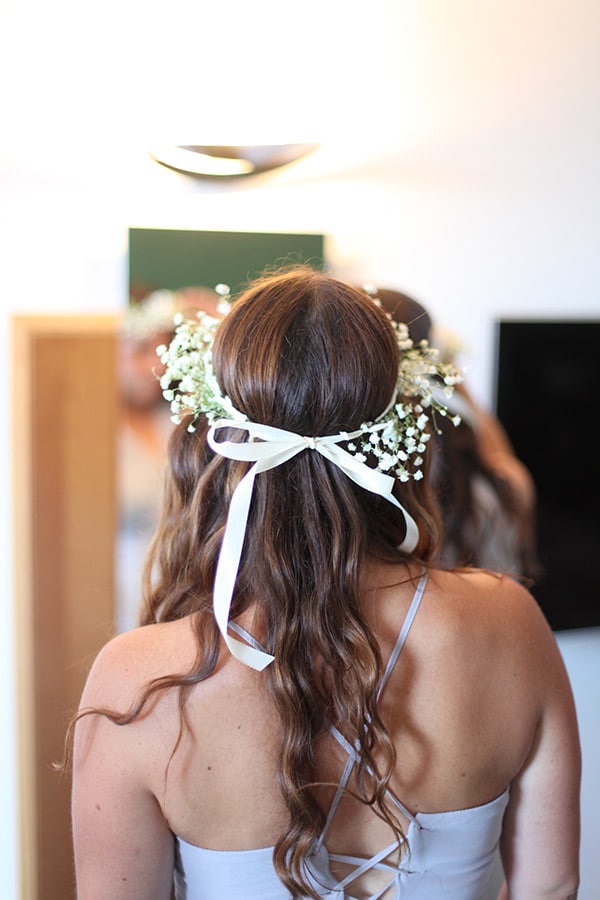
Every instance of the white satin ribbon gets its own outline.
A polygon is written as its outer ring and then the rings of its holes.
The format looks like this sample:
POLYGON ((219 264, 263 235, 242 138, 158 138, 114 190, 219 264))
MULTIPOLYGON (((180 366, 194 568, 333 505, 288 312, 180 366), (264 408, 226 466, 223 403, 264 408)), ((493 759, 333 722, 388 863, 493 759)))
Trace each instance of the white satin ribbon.
MULTIPOLYGON (((213 610, 221 634, 232 655, 244 664, 261 671, 274 660, 273 656, 231 637, 228 633, 229 613, 243 547, 255 478, 257 474, 278 466, 306 449, 313 449, 332 462, 360 486, 383 497, 402 511, 408 532, 399 548, 411 553, 418 541, 418 529, 414 520, 392 493, 395 479, 364 464, 336 444, 359 437, 364 432, 358 431, 322 437, 305 437, 282 429, 238 420, 220 419, 214 422, 207 435, 208 443, 215 452, 230 459, 255 462, 237 486, 232 496, 217 566, 213 595, 213 610), (216 431, 226 427, 246 430, 251 438, 251 442, 241 443, 217 440, 216 431)), ((371 426, 370 431, 385 427, 384 423, 379 426, 371 426)))

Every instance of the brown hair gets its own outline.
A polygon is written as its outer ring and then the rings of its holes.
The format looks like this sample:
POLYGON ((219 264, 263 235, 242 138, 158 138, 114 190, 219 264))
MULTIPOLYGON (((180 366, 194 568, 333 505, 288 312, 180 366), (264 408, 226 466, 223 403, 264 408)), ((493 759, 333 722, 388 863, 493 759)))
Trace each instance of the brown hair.
MULTIPOLYGON (((358 786, 361 798, 401 836, 401 828, 385 804, 385 791, 395 765, 395 749, 377 710, 376 697, 383 669, 379 646, 360 609, 360 573, 367 553, 392 562, 409 559, 398 547, 407 532, 402 512, 384 499, 361 488, 318 453, 307 452, 257 477, 231 613, 233 619, 255 601, 274 661, 263 673, 282 722, 279 768, 281 793, 289 811, 289 822, 274 850, 275 869, 292 896, 317 896, 306 880, 304 861, 325 820, 311 790, 316 781, 312 748, 330 721, 341 728, 347 740, 359 748, 358 786)), ((296 267, 252 282, 217 330, 212 361, 221 389, 251 421, 314 436, 350 431, 380 415, 390 401, 396 384, 399 352, 396 338, 385 313, 360 291, 310 268, 296 267)), ((249 466, 214 454, 206 443, 207 424, 201 418, 194 433, 183 422, 172 434, 164 508, 146 566, 143 624, 176 619, 196 612, 197 664, 190 676, 168 678, 148 687, 146 696, 166 686, 184 686, 208 677, 216 663, 220 639, 212 615, 212 586, 231 495, 249 466)), ((435 550, 437 514, 424 480, 402 484, 399 499, 419 524, 420 541, 412 557, 426 565, 435 550)), ((243 439, 232 428, 229 440, 243 439)))

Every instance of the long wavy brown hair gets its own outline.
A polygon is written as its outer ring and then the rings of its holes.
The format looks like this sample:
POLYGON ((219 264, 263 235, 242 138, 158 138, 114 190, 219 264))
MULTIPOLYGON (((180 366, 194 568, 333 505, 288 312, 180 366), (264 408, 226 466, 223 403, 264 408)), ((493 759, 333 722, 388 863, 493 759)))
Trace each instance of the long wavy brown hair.
POLYGON ((482 524, 489 515, 477 499, 476 486, 477 479, 484 483, 492 493, 504 518, 508 534, 514 534, 514 557, 510 571, 511 575, 531 586, 542 574, 542 567, 537 552, 535 507, 526 506, 514 488, 487 463, 480 450, 477 434, 469 422, 463 420, 457 429, 448 419, 440 417, 430 450, 432 482, 435 488, 443 523, 443 539, 440 546, 439 565, 486 568, 491 565, 488 542, 482 539, 482 524))
MULTIPOLYGON (((233 620, 251 604, 257 604, 267 649, 276 659, 262 674, 282 722, 279 773, 281 794, 289 812, 289 822, 274 848, 274 866, 292 896, 318 896, 306 880, 304 861, 325 821, 311 789, 318 783, 314 754, 315 742, 332 722, 360 752, 357 777, 359 796, 402 838, 401 827, 385 803, 385 792, 396 763, 394 747, 375 703, 383 669, 379 645, 361 610, 361 570, 367 554, 387 561, 410 561, 398 548, 407 532, 402 512, 384 499, 361 488, 319 453, 307 452, 257 477, 231 613, 233 620)), ((330 276, 302 266, 264 276, 248 286, 219 327, 213 349, 213 366, 222 391, 252 421, 315 437, 352 430, 382 414, 396 386, 399 352, 395 334, 385 313, 364 294, 330 276)), ((198 648, 194 671, 185 676, 164 678, 148 687, 145 700, 156 690, 179 685, 184 698, 188 687, 212 675, 221 643, 212 613, 213 581, 231 495, 250 465, 215 455, 206 442, 207 425, 202 416, 193 433, 182 423, 172 434, 162 516, 147 559, 141 625, 194 615, 198 648)), ((419 524, 420 540, 412 559, 426 565, 434 552, 438 529, 437 512, 425 480, 403 484, 398 498, 419 524)), ((232 429, 227 436, 232 440, 247 439, 232 429)), ((117 721, 130 721, 138 708, 117 721)))

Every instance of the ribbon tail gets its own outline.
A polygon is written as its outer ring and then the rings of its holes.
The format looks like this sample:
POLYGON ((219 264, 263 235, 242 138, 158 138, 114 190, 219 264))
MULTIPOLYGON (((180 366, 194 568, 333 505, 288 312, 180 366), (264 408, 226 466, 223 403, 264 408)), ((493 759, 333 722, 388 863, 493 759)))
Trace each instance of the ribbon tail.
POLYGON ((228 634, 229 617, 234 587, 239 567, 256 472, 255 464, 242 479, 233 494, 217 565, 213 594, 213 610, 222 637, 233 656, 241 662, 260 672, 275 659, 272 655, 247 645, 228 634))
MULTIPOLYGON (((228 632, 229 617, 233 594, 242 554, 255 479, 256 475, 283 463, 304 449, 304 444, 296 441, 266 457, 260 456, 238 484, 232 496, 218 560, 213 591, 213 611, 221 634, 229 650, 236 659, 260 672, 274 660, 274 656, 244 643, 230 636, 228 632)), ((228 456, 231 452, 231 459, 242 448, 252 448, 258 456, 268 448, 267 444, 234 444, 225 448, 228 456)), ((218 448, 223 449, 216 441, 218 448)))
POLYGON ((391 498, 401 510, 405 519, 406 529, 406 534, 403 540, 399 546, 399 549, 409 553, 413 552, 418 543, 419 537, 419 532, 418 527, 414 519, 402 505, 397 501, 395 497, 391 497, 391 498))

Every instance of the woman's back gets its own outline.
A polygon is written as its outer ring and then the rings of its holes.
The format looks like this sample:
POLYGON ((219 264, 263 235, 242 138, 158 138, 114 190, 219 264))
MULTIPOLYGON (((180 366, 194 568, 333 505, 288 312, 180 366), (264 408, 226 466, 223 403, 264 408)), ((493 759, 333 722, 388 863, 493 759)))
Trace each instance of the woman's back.
POLYGON ((495 849, 500 841, 511 900, 574 897, 577 875, 579 757, 572 698, 554 638, 531 596, 511 580, 479 572, 435 572, 440 520, 426 470, 433 418, 448 409, 434 393, 434 380, 450 392, 459 375, 425 344, 414 346, 404 325, 393 322, 370 298, 331 277, 303 267, 252 283, 222 321, 181 322, 170 346, 158 353, 167 368, 160 381, 178 425, 171 436, 163 512, 146 566, 144 628, 119 636, 101 653, 88 680, 75 730, 73 811, 78 900, 170 900, 174 876, 188 900, 276 900, 329 897, 482 899, 495 849))
MULTIPOLYGON (((568 687, 551 633, 530 595, 512 581, 479 572, 459 574, 432 571, 405 644, 380 699, 380 710, 396 748, 397 762, 389 787, 407 810, 428 825, 428 815, 468 810, 497 801, 498 830, 504 807, 501 797, 513 781, 512 794, 523 804, 523 784, 534 782, 530 802, 545 813, 538 827, 547 830, 548 866, 554 841, 559 841, 571 786, 552 779, 553 756, 573 728, 568 687), (527 772, 526 758, 542 734, 548 742, 546 757, 537 761, 533 773, 527 772), (555 698, 548 710, 550 690, 555 698)), ((213 676, 193 688, 186 707, 189 727, 172 759, 171 753, 179 731, 179 710, 174 690, 157 700, 150 714, 123 729, 97 717, 86 726, 122 761, 123 773, 137 772, 149 794, 156 797, 168 828, 187 845, 213 851, 250 851, 273 846, 287 818, 279 790, 277 769, 281 727, 262 674, 242 665, 224 652, 213 676)), ((116 639, 100 657, 85 700, 92 705, 127 706, 148 678, 177 674, 193 662, 195 647, 190 618, 140 629, 116 639), (103 685, 101 695, 94 694, 94 683, 103 685)), ((365 572, 364 613, 381 646, 384 661, 389 658, 412 601, 417 579, 407 580, 405 567, 377 565, 365 572)), ((344 795, 323 842, 330 853, 369 858, 392 843, 391 831, 369 808, 344 795)), ((348 756, 331 734, 324 734, 315 747, 318 780, 334 786, 319 788, 316 796, 324 811, 328 810, 348 756)), ((257 863, 250 856, 212 856, 201 863, 219 867, 234 884, 240 863, 257 863)), ((370 896, 390 875, 375 871, 347 887, 348 896, 370 896)), ((458 821, 444 817, 429 817, 438 841, 452 839, 458 821)), ((259 866, 268 865, 280 898, 288 895, 271 868, 270 855, 263 854, 259 866)), ((205 867, 203 882, 187 896, 221 900, 207 892, 205 867)), ((341 880, 352 868, 333 860, 330 870, 341 880)), ((126 818, 130 809, 125 782, 118 791, 126 818)), ((516 897, 538 896, 524 889, 533 872, 522 872, 523 886, 516 897)), ((421 897, 424 881, 399 896, 421 897)), ((252 633, 251 610, 241 623, 252 633)), ((400 815, 406 830, 411 838, 410 819, 400 815)), ((254 897, 240 882, 240 897, 254 897)), ((131 827, 144 832, 144 821, 131 822, 131 827)), ((458 893, 461 900, 485 895, 458 893)), ((451 878, 444 894, 453 898, 451 878)), ((121 771, 110 776, 123 780, 121 771)))

